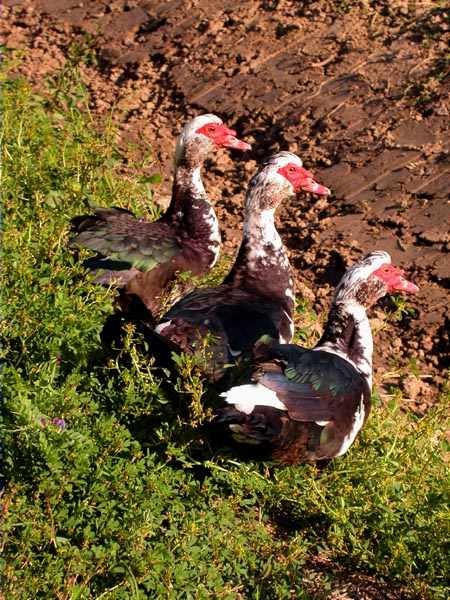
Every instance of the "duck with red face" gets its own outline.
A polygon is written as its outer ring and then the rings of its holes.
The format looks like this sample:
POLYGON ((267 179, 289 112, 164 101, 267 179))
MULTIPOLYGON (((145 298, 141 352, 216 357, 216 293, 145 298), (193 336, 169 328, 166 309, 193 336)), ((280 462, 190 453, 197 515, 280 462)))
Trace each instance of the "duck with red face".
POLYGON ((318 195, 330 195, 330 190, 317 182, 313 174, 294 162, 289 162, 278 169, 278 173, 287 179, 292 185, 295 192, 306 191, 318 195))
POLYGON ((381 251, 373 251, 348 269, 337 286, 323 335, 315 349, 308 349, 292 344, 280 344, 277 340, 263 339, 256 347, 253 373, 247 382, 231 388, 222 395, 227 404, 218 414, 216 421, 219 425, 227 427, 236 441, 242 443, 258 444, 270 451, 275 458, 285 463, 309 462, 333 458, 344 454, 352 444, 368 417, 371 401, 373 343, 370 325, 366 311, 388 293, 412 294, 418 290, 416 285, 407 280, 403 271, 393 266, 389 254, 381 251))
MULTIPOLYGON (((251 148, 250 144, 238 139, 236 131, 228 128, 222 123, 209 120, 206 124, 196 129, 196 134, 205 136, 211 140, 216 146, 241 150, 250 150, 251 148)), ((206 115, 207 118, 214 116, 212 115, 206 115)))
POLYGON ((71 246, 85 247, 97 252, 97 256, 87 260, 85 264, 96 273, 96 282, 106 285, 114 285, 121 290, 119 301, 122 308, 126 308, 132 295, 137 296, 149 310, 155 313, 159 310, 161 297, 175 278, 177 272, 190 272, 198 276, 205 274, 216 263, 220 250, 219 224, 213 207, 208 200, 201 178, 200 170, 207 157, 218 148, 229 148, 239 151, 249 150, 252 146, 236 137, 236 132, 225 125, 219 117, 209 114, 197 117, 185 125, 177 141, 175 156, 175 171, 171 203, 165 214, 156 222, 148 222, 121 208, 96 209, 93 215, 86 215, 72 219, 72 230, 75 234, 71 241, 71 246))
POLYGON ((388 263, 384 263, 381 267, 374 271, 372 276, 377 278, 385 284, 387 294, 407 292, 408 293, 414 293, 418 291, 418 287, 414 284, 406 279, 404 271, 388 263))
POLYGON ((266 159, 250 183, 246 194, 243 239, 234 266, 221 285, 210 288, 198 288, 176 303, 162 319, 156 328, 156 334, 175 345, 172 349, 189 353, 202 346, 202 339, 209 337, 212 341, 208 347, 210 358, 205 365, 205 373, 212 379, 217 380, 224 374, 225 366, 249 355, 254 343, 264 334, 269 334, 283 342, 291 341, 293 334, 294 290, 292 272, 287 253, 275 226, 275 210, 284 201, 303 191, 310 191, 327 196, 330 192, 326 187, 319 184, 311 173, 305 170, 299 157, 289 152, 281 152, 266 159))

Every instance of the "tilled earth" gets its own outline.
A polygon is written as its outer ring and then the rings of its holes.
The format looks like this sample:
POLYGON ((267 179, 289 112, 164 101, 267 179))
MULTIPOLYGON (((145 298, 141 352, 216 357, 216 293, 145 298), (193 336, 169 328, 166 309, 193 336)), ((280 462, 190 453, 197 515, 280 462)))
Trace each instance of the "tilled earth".
POLYGON ((382 392, 389 393, 389 383, 403 386, 405 406, 421 413, 435 401, 449 365, 450 205, 448 194, 450 180, 449 139, 449 12, 444 3, 389 1, 242 0, 230 3, 216 0, 154 1, 4 0, 2 25, 4 42, 8 48, 27 49, 17 69, 37 84, 64 64, 73 40, 92 49, 80 68, 92 95, 92 109, 100 118, 114 106, 124 140, 132 140, 142 147, 150 144, 155 157, 154 168, 165 177, 157 198, 164 205, 168 200, 174 139, 186 118, 202 112, 216 112, 253 145, 253 151, 244 158, 223 153, 211 160, 205 174, 206 189, 218 208, 226 254, 233 254, 240 239, 244 190, 261 157, 280 149, 292 150, 302 157, 306 167, 317 173, 320 181, 334 191, 327 201, 306 197, 284 206, 278 217, 279 229, 296 270, 298 296, 306 296, 320 315, 327 309, 332 288, 348 265, 363 253, 375 249, 386 249, 422 289, 409 301, 401 319, 394 319, 393 304, 384 303, 391 315, 388 325, 382 319, 383 311, 375 311, 376 351, 376 379, 382 392))

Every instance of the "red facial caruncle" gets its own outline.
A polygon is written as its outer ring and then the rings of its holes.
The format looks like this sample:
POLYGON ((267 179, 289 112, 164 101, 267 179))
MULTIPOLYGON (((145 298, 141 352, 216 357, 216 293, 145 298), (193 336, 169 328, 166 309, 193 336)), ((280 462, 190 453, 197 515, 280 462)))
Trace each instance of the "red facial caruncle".
POLYGON ((413 293, 417 292, 419 289, 415 284, 407 280, 404 276, 404 272, 400 269, 388 263, 386 263, 373 272, 373 275, 385 283, 388 293, 400 292, 413 293))
POLYGON ((328 195, 331 193, 328 188, 318 183, 312 173, 292 162, 291 162, 278 169, 278 173, 287 179, 292 185, 296 193, 302 190, 319 195, 328 195))
POLYGON ((252 145, 240 140, 236 137, 236 131, 228 128, 225 125, 212 122, 204 125, 195 131, 196 133, 204 135, 212 140, 217 146, 232 148, 242 150, 250 150, 252 145))

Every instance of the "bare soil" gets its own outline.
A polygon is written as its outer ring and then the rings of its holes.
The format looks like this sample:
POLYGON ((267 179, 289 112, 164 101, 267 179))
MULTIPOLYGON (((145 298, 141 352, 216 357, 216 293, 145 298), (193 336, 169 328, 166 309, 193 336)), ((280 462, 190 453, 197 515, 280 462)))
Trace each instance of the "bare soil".
POLYGON ((91 47, 97 61, 81 63, 82 75, 92 94, 92 109, 99 118, 115 107, 123 139, 150 146, 156 159, 153 168, 165 177, 156 199, 164 205, 168 199, 174 138, 187 117, 204 112, 218 113, 247 140, 253 142, 254 150, 245 159, 223 153, 211 160, 205 176, 208 193, 217 205, 226 253, 233 254, 240 239, 244 190, 260 158, 280 149, 294 150, 335 194, 326 201, 305 197, 284 206, 279 215, 279 229, 297 273, 297 294, 306 296, 320 315, 326 311, 332 289, 348 264, 371 249, 386 249, 422 290, 407 304, 415 313, 384 323, 381 310, 375 312, 376 348, 376 380, 387 397, 392 383, 403 386, 405 406, 420 413, 435 401, 450 363, 450 288, 449 115, 449 9, 441 2, 290 0, 190 1, 104 0, 4 0, 2 24, 4 42, 8 48, 26 49, 17 69, 38 85, 64 63, 73 40, 91 47))

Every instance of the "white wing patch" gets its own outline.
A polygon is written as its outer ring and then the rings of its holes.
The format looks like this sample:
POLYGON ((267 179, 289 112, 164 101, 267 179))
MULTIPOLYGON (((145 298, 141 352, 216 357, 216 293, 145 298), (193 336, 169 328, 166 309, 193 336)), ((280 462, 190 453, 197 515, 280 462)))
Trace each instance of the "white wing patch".
POLYGON ((167 321, 159 324, 154 328, 155 333, 160 334, 166 327, 170 326, 172 321, 170 320, 167 321))
POLYGON ((236 357, 242 354, 242 351, 240 350, 233 350, 228 344, 228 348, 230 353, 233 357, 236 357))
POLYGON ((256 406, 270 406, 282 410, 287 410, 285 405, 279 399, 274 391, 270 390, 259 383, 254 384, 248 384, 236 386, 221 394, 227 403, 234 405, 236 409, 246 414, 251 414, 256 406))

